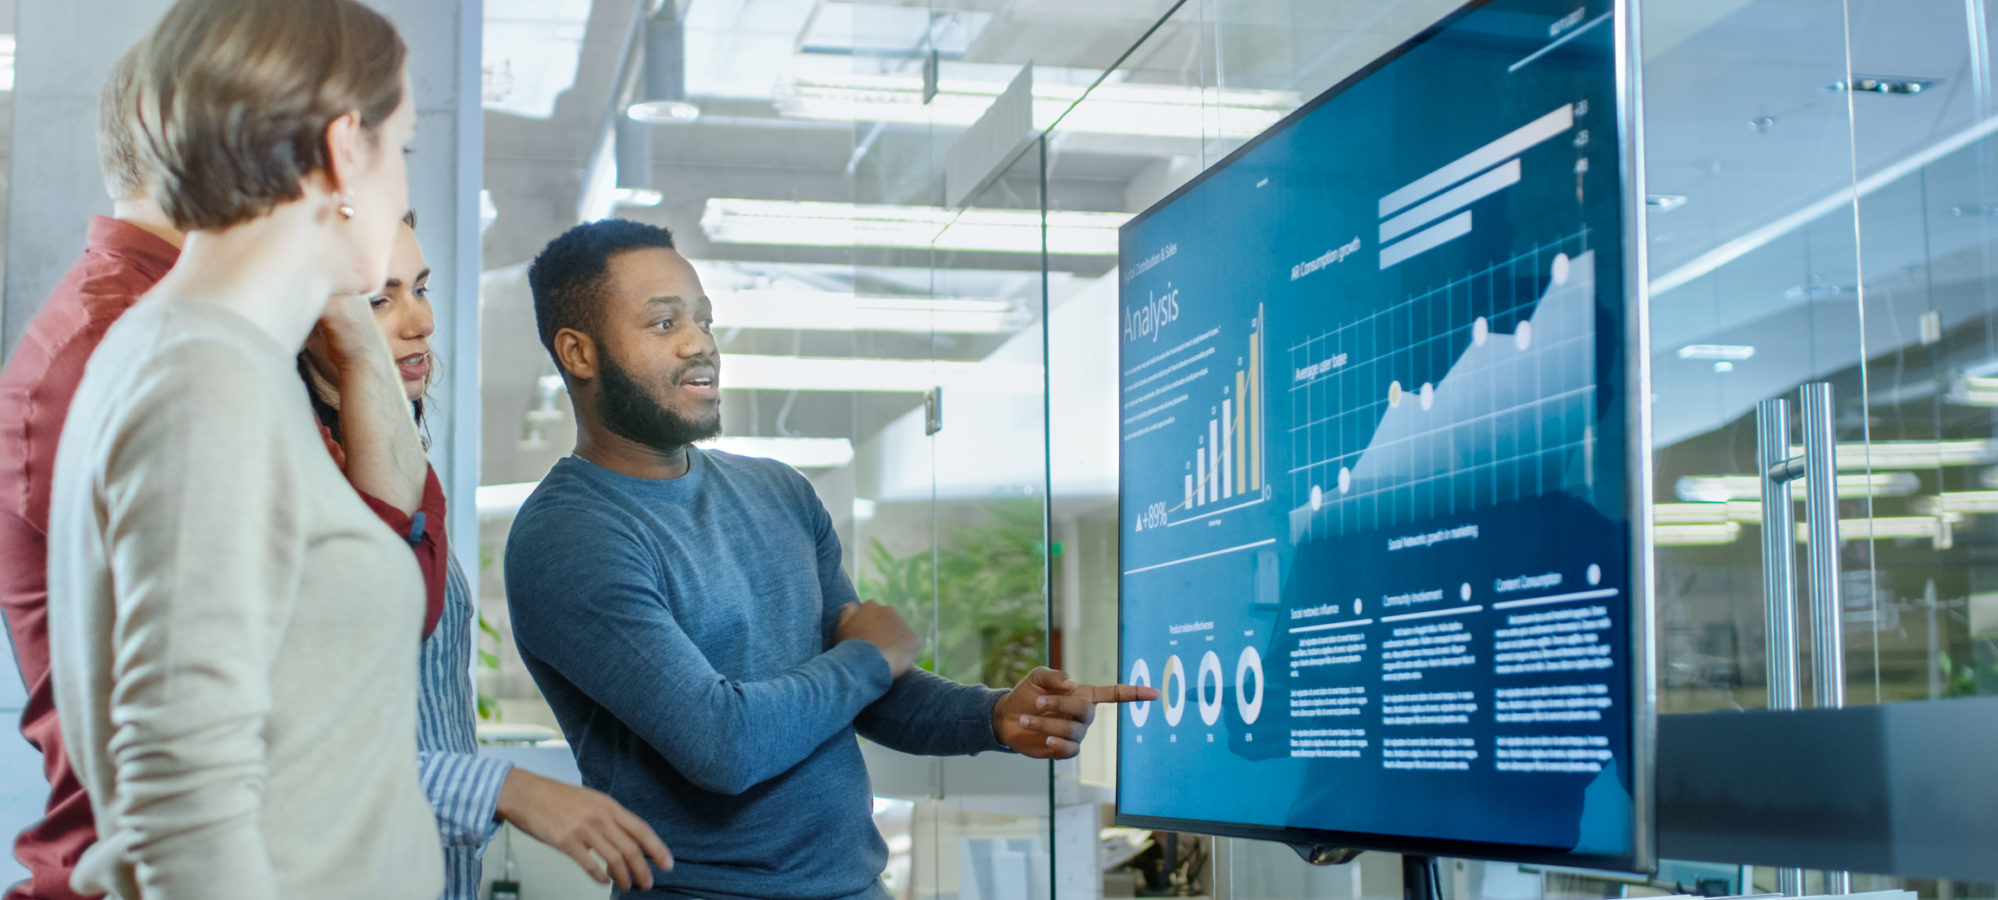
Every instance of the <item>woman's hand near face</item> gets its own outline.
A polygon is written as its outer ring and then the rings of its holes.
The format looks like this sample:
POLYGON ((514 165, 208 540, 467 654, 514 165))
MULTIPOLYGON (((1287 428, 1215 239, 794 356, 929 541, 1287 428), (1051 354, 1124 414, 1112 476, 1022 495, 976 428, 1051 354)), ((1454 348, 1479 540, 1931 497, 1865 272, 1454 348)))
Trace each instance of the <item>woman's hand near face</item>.
POLYGON ((337 393, 347 477, 357 490, 411 515, 422 504, 428 466, 405 390, 367 295, 341 295, 331 298, 316 328, 313 343, 319 344, 337 393))
POLYGON ((349 383, 359 378, 392 376, 392 363, 388 347, 379 329, 368 296, 347 294, 331 297, 316 327, 316 343, 323 347, 327 363, 332 370, 329 374, 343 394, 349 392, 349 383))

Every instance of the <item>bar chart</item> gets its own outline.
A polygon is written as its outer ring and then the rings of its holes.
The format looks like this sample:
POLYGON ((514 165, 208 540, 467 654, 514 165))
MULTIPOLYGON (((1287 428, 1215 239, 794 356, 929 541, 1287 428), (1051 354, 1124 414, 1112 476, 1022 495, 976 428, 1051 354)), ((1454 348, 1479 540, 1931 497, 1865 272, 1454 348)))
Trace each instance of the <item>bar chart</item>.
POLYGON ((1133 532, 1176 526, 1209 519, 1265 502, 1269 494, 1265 457, 1263 312, 1261 306, 1230 350, 1210 353, 1188 353, 1188 358, 1221 359, 1224 364, 1203 367, 1174 383, 1185 391, 1177 397, 1153 397, 1153 402, 1172 405, 1205 403, 1205 420, 1192 423, 1197 427, 1172 432, 1185 437, 1183 470, 1175 499, 1151 504, 1133 516, 1133 532))

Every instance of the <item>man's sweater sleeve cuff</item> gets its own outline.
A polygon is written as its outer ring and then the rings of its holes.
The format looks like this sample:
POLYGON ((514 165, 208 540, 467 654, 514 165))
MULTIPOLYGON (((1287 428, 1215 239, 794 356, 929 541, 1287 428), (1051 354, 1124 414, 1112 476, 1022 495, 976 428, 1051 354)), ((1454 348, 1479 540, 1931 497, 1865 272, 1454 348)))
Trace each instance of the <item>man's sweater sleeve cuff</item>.
POLYGON ((1013 752, 1011 748, 1000 741, 995 731, 995 707, 1008 691, 989 688, 972 687, 964 691, 965 711, 958 718, 962 744, 971 753, 994 751, 1013 752))

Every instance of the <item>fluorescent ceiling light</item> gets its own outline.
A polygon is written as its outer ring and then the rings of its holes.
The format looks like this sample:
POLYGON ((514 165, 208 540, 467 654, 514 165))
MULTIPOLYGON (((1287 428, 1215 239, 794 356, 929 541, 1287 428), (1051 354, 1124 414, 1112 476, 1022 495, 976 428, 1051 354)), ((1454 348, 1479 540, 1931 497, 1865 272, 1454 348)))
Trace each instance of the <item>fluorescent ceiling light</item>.
POLYGON ((704 442, 700 442, 700 446, 737 455, 774 459, 798 469, 817 469, 842 467, 852 463, 854 453, 851 441, 845 438, 822 438, 723 436, 704 442))
POLYGON ((1952 402, 1963 405, 1983 407, 1998 407, 1998 378, 1991 377, 1967 376, 1953 383, 1946 397, 1952 402))
POLYGON ((1974 491, 1944 492, 1936 496, 1920 498, 1915 504, 1915 510, 1928 516, 1943 513, 1974 514, 1989 514, 1998 513, 1998 491, 1974 491))
MULTIPOLYGON (((1724 476, 1688 476, 1680 478, 1675 484, 1675 493, 1682 500, 1704 503, 1715 503, 1723 501, 1753 501, 1759 504, 1761 493, 1761 480, 1752 475, 1728 475, 1724 476)), ((1906 472, 1876 472, 1859 474, 1840 474, 1836 479, 1838 496, 1842 498, 1856 498, 1872 496, 1908 496, 1919 490, 1919 478, 1906 472)), ((1800 480, 1791 482, 1791 497, 1799 502, 1804 498, 1805 484, 1800 480)))
POLYGON ((713 298, 717 329, 860 331, 916 333, 1005 334, 1019 330, 1032 318, 1011 302, 996 300, 858 296, 847 293, 805 290, 757 289, 717 293, 713 298))
POLYGON ((1653 523, 1658 524, 1718 524, 1726 521, 1725 503, 1710 503, 1692 502, 1690 503, 1658 503, 1653 506, 1653 523))
POLYGON ((1660 503, 1653 506, 1653 521, 1657 524, 1717 524, 1723 522, 1757 523, 1761 521, 1761 504, 1757 501, 1732 501, 1718 502, 1660 503))
MULTIPOLYGON (((1963 519, 1960 513, 1946 512, 1939 515, 1905 516, 1900 517, 1878 516, 1863 518, 1840 519, 1839 532, 1841 541, 1861 540, 1928 539, 1935 541, 1938 549, 1947 549, 1953 542, 1953 527, 1963 519)), ((1806 522, 1795 525, 1797 543, 1808 543, 1809 526, 1806 522)))
POLYGON ((655 207, 663 203, 663 194, 658 190, 647 188, 627 188, 614 188, 613 199, 619 205, 641 207, 655 207))
POLYGON ((1736 522, 1729 521, 1718 523, 1690 524, 1658 524, 1653 526, 1653 543, 1658 546, 1710 546, 1730 544, 1739 537, 1742 526, 1736 522))
POLYGON ((0 35, 0 92, 12 92, 14 85, 15 62, 16 48, 16 36, 12 34, 0 35))
MULTIPOLYGON (((1269 128, 1297 107, 1301 99, 1294 91, 1208 90, 1193 86, 1116 83, 1100 85, 1092 93, 1086 84, 1036 81, 1033 88, 1034 129, 1044 131, 1059 121, 1063 131, 1135 136, 1201 139, 1251 137, 1269 128)), ((966 127, 977 121, 1009 82, 944 79, 941 92, 925 105, 922 79, 914 76, 819 72, 792 74, 777 86, 776 105, 780 112, 790 117, 845 122, 869 122, 966 127)))
MULTIPOLYGON (((716 243, 833 247, 874 247, 1008 253, 1041 253, 1043 248, 1043 215, 1039 210, 971 209, 955 212, 941 208, 820 202, 709 198, 700 221, 705 234, 716 243)), ((1045 249, 1052 254, 1114 256, 1118 251, 1117 229, 1131 217, 1127 213, 1052 211, 1045 214, 1045 249)))
MULTIPOLYGON (((1972 439, 1948 441, 1863 442, 1836 444, 1837 465, 1840 470, 1867 469, 1901 470, 1988 464, 1998 459, 1998 442, 1991 439, 1972 439)), ((1793 445, 1790 452, 1794 456, 1801 455, 1804 449, 1799 445, 1793 445)))
POLYGON ((981 392, 1040 393, 1043 386, 1042 368, 1038 365, 991 362, 935 362, 927 360, 793 357, 744 354, 723 354, 720 379, 724 390, 763 390, 904 393, 922 394, 932 387, 963 388, 981 392))
POLYGON ((651 124, 669 124, 695 121, 700 117, 701 109, 691 102, 667 100, 653 100, 632 103, 626 110, 626 114, 631 120, 651 124))
POLYGON ((1755 347, 1746 345, 1704 344, 1690 344, 1679 348, 1678 357, 1682 359, 1737 361, 1744 361, 1753 357, 1756 351, 1755 347))

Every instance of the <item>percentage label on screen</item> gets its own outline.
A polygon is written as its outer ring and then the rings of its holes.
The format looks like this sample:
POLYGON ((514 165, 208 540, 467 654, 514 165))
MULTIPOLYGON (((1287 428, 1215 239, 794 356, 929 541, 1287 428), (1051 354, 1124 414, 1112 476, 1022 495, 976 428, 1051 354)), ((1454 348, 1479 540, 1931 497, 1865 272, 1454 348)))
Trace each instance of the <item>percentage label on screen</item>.
POLYGON ((1169 520, 1168 504, 1163 502, 1149 504, 1139 515, 1136 530, 1142 531, 1146 529, 1163 527, 1167 525, 1169 520))

